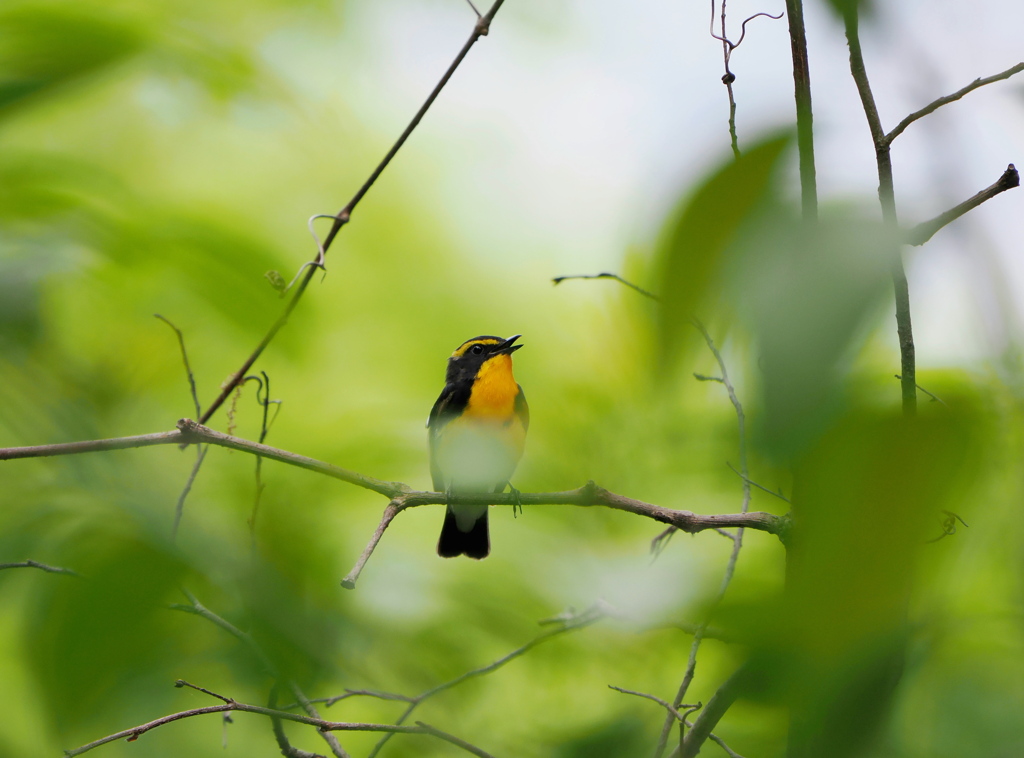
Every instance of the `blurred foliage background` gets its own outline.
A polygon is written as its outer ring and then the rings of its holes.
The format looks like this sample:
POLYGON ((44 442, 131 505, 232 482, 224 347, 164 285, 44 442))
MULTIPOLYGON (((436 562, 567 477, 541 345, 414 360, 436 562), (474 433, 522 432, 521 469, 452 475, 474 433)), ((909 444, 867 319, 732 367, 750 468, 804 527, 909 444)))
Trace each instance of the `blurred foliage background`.
MULTIPOLYGON (((739 700, 716 730, 740 755, 784 755, 792 706, 794 743, 806 755, 1015 756, 1024 751, 1024 531, 1021 515, 1021 366, 1012 343, 994 367, 921 369, 921 382, 943 402, 922 398, 919 424, 900 420, 887 259, 895 244, 875 222, 869 198, 832 203, 812 233, 793 216, 793 152, 786 132, 752 139, 736 165, 723 150, 715 166, 676 190, 650 239, 620 253, 621 273, 662 295, 661 306, 611 282, 549 283, 558 274, 536 256, 503 260, 470 248, 431 195, 442 155, 416 134, 357 211, 288 325, 259 362, 282 406, 266 443, 387 479, 428 487, 424 423, 452 348, 477 333, 524 334, 515 369, 532 405, 531 438, 514 484, 525 492, 572 488, 592 478, 613 491, 673 508, 728 514, 741 506, 736 419, 721 384, 693 380, 719 371, 688 316, 700 313, 720 344, 751 423, 750 469, 755 480, 796 500, 803 526, 789 560, 774 536, 748 532, 732 586, 712 620, 734 643, 706 640, 688 701, 706 701, 738 667, 748 672, 739 700), (939 541, 945 509, 971 526, 939 541)), ((540 633, 539 620, 604 601, 616 616, 552 639, 500 670, 428 700, 416 716, 501 756, 649 756, 665 715, 655 704, 608 690, 609 683, 671 699, 683 674, 691 638, 677 626, 705 620, 732 545, 714 533, 677 537, 654 559, 648 549, 660 525, 610 510, 548 506, 492 513, 492 555, 483 563, 436 558, 440 508, 407 510, 390 528, 353 592, 339 586, 377 524, 384 502, 375 494, 270 462, 253 535, 254 459, 212 448, 189 496, 178 540, 169 539, 175 503, 194 461, 192 452, 162 447, 0 465, 0 562, 30 559, 74 569, 80 578, 19 569, 0 572, 0 755, 44 757, 210 698, 172 685, 179 677, 242 701, 265 704, 271 681, 249 649, 204 619, 172 610, 186 588, 209 608, 251 634, 276 666, 316 698, 355 688, 415 694, 502 656, 540 633)), ((350 62, 380 43, 345 32, 358 2, 8 2, 0 10, 0 446, 30 445, 161 431, 193 412, 175 336, 154 312, 181 327, 204 403, 249 352, 284 305, 263 274, 276 269, 288 279, 312 253, 305 218, 342 207, 410 116, 426 88, 403 109, 379 92, 394 123, 385 133, 352 109, 341 86, 329 99, 312 83, 326 76, 360 83, 358 70, 301 71, 304 60, 329 60, 342 39, 350 62)), ((268 720, 238 713, 230 725, 208 715, 97 749, 96 755, 271 755, 277 752, 268 720)), ((212 425, 256 440, 261 416, 251 384, 212 425)), ((334 720, 392 721, 402 704, 353 697, 321 712, 334 720)), ((495 23, 550 35, 537 5, 511 1, 495 23)), ((429 737, 391 739, 381 755, 455 755, 457 749, 429 737)), ((429 67, 428 80, 441 73, 473 20, 469 17, 429 67)), ((354 756, 369 753, 376 736, 344 733, 341 741, 354 756)), ((755 489, 752 508, 785 514, 789 504, 755 489)), ((326 748, 312 731, 289 727, 295 745, 320 752, 326 748)), ((510 207, 500 222, 512 237, 527 219, 510 207)))

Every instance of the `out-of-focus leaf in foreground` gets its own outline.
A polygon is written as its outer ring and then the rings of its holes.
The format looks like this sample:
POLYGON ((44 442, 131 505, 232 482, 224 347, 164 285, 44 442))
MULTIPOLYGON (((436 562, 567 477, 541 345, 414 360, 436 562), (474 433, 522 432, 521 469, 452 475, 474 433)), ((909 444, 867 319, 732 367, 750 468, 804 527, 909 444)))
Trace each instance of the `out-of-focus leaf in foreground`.
POLYGON ((868 754, 892 710, 893 697, 902 675, 911 628, 908 618, 908 603, 917 578, 918 553, 927 546, 942 508, 956 508, 983 454, 977 410, 960 398, 955 407, 915 418, 904 418, 897 408, 881 411, 871 406, 851 407, 798 461, 793 505, 794 527, 789 544, 786 591, 781 614, 771 609, 758 619, 748 610, 746 634, 761 638, 754 648, 746 694, 789 705, 791 711, 790 756, 849 758, 868 754))
POLYGON ((0 118, 5 117, 12 107, 32 96, 37 96, 79 80, 83 80, 125 60, 136 53, 143 44, 144 36, 141 28, 95 6, 88 11, 70 5, 38 4, 31 5, 13 4, 0 12, 0 118))
POLYGON ((702 182, 669 222, 660 256, 660 282, 656 288, 661 300, 659 331, 664 356, 670 361, 678 356, 683 337, 691 332, 690 322, 708 298, 709 293, 721 274, 724 255, 744 225, 758 209, 770 191, 775 169, 790 140, 788 136, 768 139, 756 145, 736 160, 731 159, 702 182))
POLYGON ((93 523, 79 530, 61 559, 82 575, 77 581, 41 583, 26 631, 31 662, 55 723, 63 730, 72 730, 111 706, 118 689, 130 685, 132 679, 161 666, 169 643, 167 604, 176 593, 186 566, 164 545, 128 519, 112 524, 112 519, 93 523))
POLYGON ((780 208, 767 212, 759 222, 748 225, 735 260, 736 301, 758 343, 764 407, 758 440, 776 460, 789 461, 825 430, 832 419, 841 411, 850 364, 886 291, 890 263, 898 248, 896 239, 881 223, 843 212, 807 225, 780 208))

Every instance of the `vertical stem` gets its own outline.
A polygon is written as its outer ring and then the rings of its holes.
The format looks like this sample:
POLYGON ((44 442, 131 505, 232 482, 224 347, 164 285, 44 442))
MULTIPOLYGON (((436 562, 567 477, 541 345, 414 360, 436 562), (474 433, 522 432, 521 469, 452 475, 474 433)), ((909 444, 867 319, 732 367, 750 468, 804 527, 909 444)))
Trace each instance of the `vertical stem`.
MULTIPOLYGON (((845 15, 846 36, 849 44, 851 73, 857 86, 868 123, 875 149, 879 185, 878 192, 884 222, 895 234, 898 230, 890 147, 890 142, 883 129, 866 71, 859 36, 859 21, 857 13, 854 9, 845 15)), ((900 247, 895 248, 892 264, 897 326, 901 358, 901 386, 904 413, 913 416, 916 412, 916 363, 911 318, 908 284, 900 247)))
POLYGON ((808 55, 803 14, 802 0, 785 0, 790 33, 793 63, 800 174, 803 217, 808 220, 817 219, 817 194, 813 136, 813 123, 808 55))

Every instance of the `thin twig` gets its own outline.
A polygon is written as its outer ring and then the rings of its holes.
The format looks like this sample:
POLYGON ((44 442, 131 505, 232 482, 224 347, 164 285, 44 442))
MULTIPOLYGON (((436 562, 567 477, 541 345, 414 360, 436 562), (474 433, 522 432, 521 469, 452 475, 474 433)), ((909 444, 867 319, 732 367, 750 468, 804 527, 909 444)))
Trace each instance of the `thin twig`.
POLYGON ((723 50, 724 70, 722 81, 727 87, 729 106, 729 128, 732 150, 735 157, 739 158, 741 154, 738 144, 738 139, 736 127, 736 104, 733 87, 736 77, 730 67, 731 55, 742 43, 745 38, 747 23, 759 17, 766 17, 777 20, 782 18, 782 14, 774 16, 766 12, 755 13, 744 20, 741 25, 741 36, 735 43, 730 40, 727 33, 727 19, 726 6, 727 0, 722 0, 720 18, 720 34, 715 32, 716 0, 711 0, 711 11, 710 34, 712 38, 721 42, 723 50))
POLYGON ((182 331, 168 319, 160 314, 153 315, 168 325, 175 333, 177 337, 184 366, 187 376, 191 395, 194 405, 197 417, 202 413, 201 406, 199 401, 195 379, 187 354, 182 331))
MULTIPOLYGON (((940 398, 924 388, 920 384, 916 385, 917 389, 931 398, 933 402, 938 402, 944 406, 948 407, 948 405, 940 398)), ((895 373, 894 378, 901 379, 901 375, 895 373)))
POLYGON ((489 753, 447 733, 427 725, 408 726, 359 722, 336 722, 304 716, 270 708, 231 700, 221 705, 201 707, 171 714, 104 737, 72 750, 65 751, 66 758, 73 758, 108 743, 125 739, 132 741, 151 730, 175 721, 211 713, 248 712, 312 726, 321 731, 352 731, 431 735, 455 745, 480 758, 494 758, 489 753))
POLYGON ((942 530, 942 534, 935 538, 927 541, 930 544, 938 541, 948 536, 954 535, 957 531, 957 522, 968 528, 969 527, 959 515, 953 512, 945 510, 946 517, 943 521, 942 530))
MULTIPOLYGON (((693 726, 686 716, 666 701, 651 694, 622 688, 612 685, 607 685, 612 689, 625 694, 633 695, 650 700, 662 706, 672 716, 688 728, 693 726)), ((708 737, 717 744, 732 758, 744 758, 734 751, 719 737, 712 733, 708 737)), ((687 714, 702 707, 701 703, 691 706, 681 706, 687 714)), ((670 755, 678 755, 676 750, 670 755)))
MULTIPOLYGON (((252 637, 201 604, 193 594, 183 589, 184 593, 190 602, 189 606, 173 604, 172 609, 190 613, 204 618, 230 634, 247 646, 267 673, 275 678, 279 678, 275 667, 263 650, 252 637)), ((320 715, 298 686, 293 682, 289 686, 298 703, 311 718, 319 719, 320 715)), ((336 758, 350 758, 333 734, 321 733, 336 758)), ((234 702, 225 697, 179 679, 175 686, 188 686, 229 702, 234 702)), ((275 699, 276 694, 272 693, 275 699)))
MULTIPOLYGON (((492 672, 544 642, 567 632, 586 627, 604 618, 607 614, 603 604, 598 604, 579 614, 561 617, 561 626, 541 634, 525 644, 493 662, 465 673, 453 679, 429 689, 410 699, 408 707, 396 721, 396 725, 401 725, 408 719, 416 708, 426 700, 463 682, 492 672)), ((392 736, 388 734, 381 738, 367 757, 374 758, 392 736)))
POLYGON ((236 386, 243 381, 252 366, 287 321, 307 288, 317 268, 323 266, 323 258, 343 226, 349 222, 356 207, 386 168, 413 132, 461 63, 479 38, 488 34, 491 22, 505 0, 496 0, 486 14, 477 18, 470 36, 422 105, 391 148, 352 198, 334 217, 334 222, 322 245, 318 245, 317 258, 299 282, 283 312, 238 370, 233 373, 225 383, 217 397, 199 417, 199 422, 205 424, 222 405, 236 386))
MULTIPOLYGON (((281 752, 286 758, 326 758, 319 754, 309 752, 292 746, 285 733, 282 720, 275 716, 271 716, 272 728, 277 742, 281 752)), ((277 694, 278 686, 276 682, 271 688, 268 703, 268 708, 277 710, 277 694)))
POLYGON ((197 685, 191 683, 181 679, 175 681, 175 687, 180 688, 187 687, 204 693, 229 704, 235 701, 231 698, 229 698, 197 685))
POLYGON ((185 589, 181 590, 189 601, 189 605, 177 604, 171 604, 171 609, 193 614, 201 617, 212 623, 233 636, 247 646, 264 669, 266 673, 275 679, 279 678, 276 668, 262 649, 249 634, 239 629, 225 619, 203 606, 193 594, 185 589))
MULTIPOLYGON (((711 737, 711 732, 734 702, 739 694, 740 685, 746 672, 742 667, 722 684, 696 718, 690 730, 686 735, 681 745, 679 753, 680 758, 695 758, 699 752, 704 742, 711 737)), ((724 747, 723 743, 715 740, 720 745, 724 747)))
MULTIPOLYGON (((290 682, 290 688, 296 699, 308 716, 319 719, 320 715, 315 707, 295 682, 290 682)), ((350 758, 349 754, 343 749, 335 735, 329 732, 320 732, 321 736, 330 748, 333 755, 337 758, 350 758)))
POLYGON ((738 470, 727 461, 726 464, 730 470, 731 470, 747 483, 754 487, 767 493, 787 503, 791 503, 790 499, 784 496, 781 491, 774 491, 764 486, 749 478, 744 476, 742 472, 738 470))
POLYGON ((1002 72, 989 77, 976 79, 968 85, 949 95, 938 98, 923 108, 907 116, 894 127, 884 138, 886 144, 890 144, 898 136, 912 123, 932 113, 944 105, 957 101, 974 90, 992 83, 1007 79, 1024 70, 1024 61, 1002 72))
MULTIPOLYGON (((694 318, 693 324, 701 334, 719 366, 722 382, 735 411, 737 422, 740 471, 742 480, 742 494, 741 513, 748 513, 752 494, 747 455, 745 412, 731 382, 724 359, 703 323, 694 318)), ((733 547, 718 590, 705 619, 695 631, 682 681, 672 702, 675 709, 680 707, 695 676, 698 652, 703 641, 710 618, 714 610, 724 597, 733 577, 742 545, 744 530, 741 525, 733 539, 733 547)), ((655 753, 655 758, 660 758, 664 751, 673 725, 673 717, 669 714, 664 722, 655 753)), ((682 740, 684 727, 680 725, 680 737, 682 740)))
POLYGON ((980 191, 970 198, 930 220, 917 225, 904 233, 904 240, 907 244, 918 246, 925 244, 936 232, 980 205, 1007 190, 1018 187, 1020 183, 1019 173, 1012 162, 997 181, 988 187, 980 191))
POLYGON ((7 563, 0 563, 0 570, 18 568, 36 568, 48 573, 52 573, 63 574, 73 576, 80 576, 78 573, 70 569, 51 566, 32 560, 24 560, 26 561, 7 563))
POLYGON ((601 273, 590 275, 569 275, 556 277, 552 279, 553 284, 557 285, 566 280, 583 279, 613 279, 631 288, 646 297, 656 301, 659 299, 656 295, 638 286, 616 274, 608 272, 601 272, 601 273))
POLYGON ((179 496, 175 507, 173 524, 172 529, 172 540, 176 538, 183 513, 183 509, 185 501, 192 487, 210 446, 196 445, 196 459, 192 468, 189 476, 179 496))
MULTIPOLYGON (((850 52, 850 71, 858 90, 875 150, 877 172, 879 180, 878 192, 883 222, 894 234, 898 234, 898 225, 890 147, 883 129, 867 73, 860 42, 858 12, 855 8, 844 13, 846 35, 850 52)), ((916 357, 912 326, 909 288, 901 250, 896 246, 891 253, 891 268, 896 309, 896 318, 901 360, 901 391, 904 415, 913 416, 917 408, 916 385, 916 357)))

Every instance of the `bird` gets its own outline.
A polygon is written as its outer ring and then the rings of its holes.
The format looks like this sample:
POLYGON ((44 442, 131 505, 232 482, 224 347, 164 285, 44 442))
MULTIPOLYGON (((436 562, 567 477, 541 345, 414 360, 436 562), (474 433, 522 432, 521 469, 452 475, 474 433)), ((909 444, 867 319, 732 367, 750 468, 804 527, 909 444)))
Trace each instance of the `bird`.
MULTIPOLYGON (((497 493, 504 491, 523 453, 529 421, 529 409, 523 390, 514 378, 511 354, 523 346, 515 343, 522 335, 505 338, 485 335, 472 338, 461 344, 448 359, 444 389, 433 406, 427 422, 431 473, 434 490, 448 494, 497 493)), ((460 505, 448 503, 437 547, 438 555, 448 558, 463 555, 480 560, 490 553, 487 505, 460 505)))

